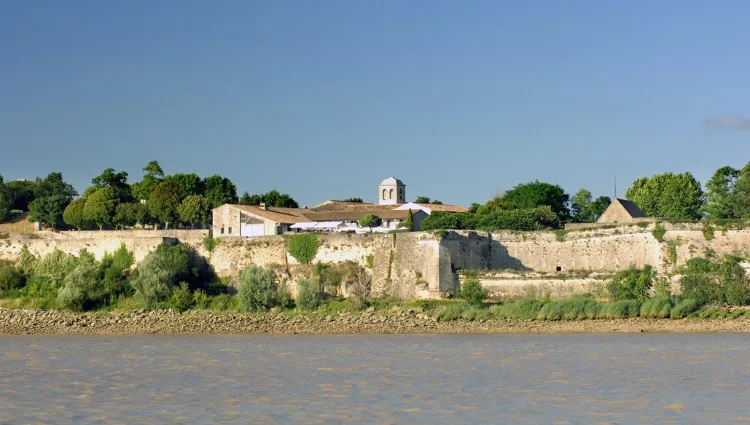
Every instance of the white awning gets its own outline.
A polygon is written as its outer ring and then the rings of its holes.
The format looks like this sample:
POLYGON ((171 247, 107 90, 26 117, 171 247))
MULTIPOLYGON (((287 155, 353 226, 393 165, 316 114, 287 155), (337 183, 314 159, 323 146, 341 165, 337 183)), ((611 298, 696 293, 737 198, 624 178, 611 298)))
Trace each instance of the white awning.
POLYGON ((309 229, 314 228, 317 223, 313 222, 299 222, 301 223, 296 223, 290 226, 290 228, 295 229, 309 229))

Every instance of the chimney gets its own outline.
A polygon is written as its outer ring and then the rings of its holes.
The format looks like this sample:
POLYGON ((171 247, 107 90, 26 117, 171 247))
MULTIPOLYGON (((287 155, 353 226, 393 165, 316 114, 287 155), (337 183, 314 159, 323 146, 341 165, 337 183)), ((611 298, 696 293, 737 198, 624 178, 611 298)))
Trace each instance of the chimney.
POLYGON ((267 207, 265 203, 261 202, 260 205, 260 209, 265 210, 267 210, 267 207))

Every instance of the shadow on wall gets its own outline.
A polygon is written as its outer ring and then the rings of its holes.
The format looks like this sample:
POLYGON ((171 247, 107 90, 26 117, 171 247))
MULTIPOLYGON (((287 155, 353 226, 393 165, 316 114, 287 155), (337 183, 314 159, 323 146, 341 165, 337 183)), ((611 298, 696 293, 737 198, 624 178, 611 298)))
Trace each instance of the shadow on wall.
POLYGON ((474 270, 480 270, 505 269, 523 271, 534 271, 526 266, 518 259, 510 255, 507 247, 492 238, 492 233, 480 233, 472 231, 461 233, 450 231, 443 238, 441 244, 447 248, 450 254, 452 271, 463 269, 474 270))

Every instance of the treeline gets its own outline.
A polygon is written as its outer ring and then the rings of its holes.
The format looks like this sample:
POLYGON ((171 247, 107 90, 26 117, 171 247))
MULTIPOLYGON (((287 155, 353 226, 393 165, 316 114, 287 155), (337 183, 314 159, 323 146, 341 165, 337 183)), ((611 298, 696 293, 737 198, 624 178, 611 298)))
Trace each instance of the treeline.
POLYGON ((7 219, 13 211, 28 211, 31 219, 54 229, 63 223, 81 230, 87 229, 120 228, 139 226, 191 227, 211 222, 211 209, 227 203, 241 203, 249 205, 259 205, 262 201, 270 206, 297 207, 297 202, 287 194, 282 194, 275 190, 259 195, 244 194, 239 200, 236 187, 230 179, 218 175, 202 178, 194 173, 179 173, 166 175, 157 161, 151 161, 143 169, 144 174, 140 182, 128 183, 128 173, 110 168, 92 179, 92 185, 79 197, 77 191, 65 181, 61 173, 55 172, 33 181, 16 181, 4 182, 0 175, 0 222, 7 219))
MULTIPOLYGON (((422 222, 422 230, 449 229, 488 230, 540 230, 561 228, 565 223, 584 223, 595 222, 611 202, 610 197, 602 196, 594 199, 588 190, 582 189, 571 197, 558 185, 537 181, 518 185, 504 194, 495 198, 483 205, 475 203, 467 213, 457 214, 435 212, 422 222)), ((703 187, 690 172, 680 173, 663 173, 636 179, 626 191, 626 198, 636 204, 646 216, 680 221, 717 220, 739 220, 750 219, 750 162, 740 170, 727 166, 719 168, 703 187)))
POLYGON ((604 196, 594 199, 590 191, 581 189, 571 198, 560 186, 538 181, 521 184, 482 205, 474 202, 467 213, 434 212, 422 222, 422 230, 452 229, 481 230, 525 230, 529 231, 561 228, 565 222, 594 222, 611 203, 611 198, 604 196))

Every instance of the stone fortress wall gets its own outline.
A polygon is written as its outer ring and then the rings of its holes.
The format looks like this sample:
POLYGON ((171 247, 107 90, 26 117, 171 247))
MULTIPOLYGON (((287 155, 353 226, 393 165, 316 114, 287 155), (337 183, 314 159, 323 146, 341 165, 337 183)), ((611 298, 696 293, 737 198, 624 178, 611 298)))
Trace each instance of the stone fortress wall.
MULTIPOLYGON (((561 232, 493 232, 463 231, 352 235, 342 234, 320 234, 320 246, 314 261, 337 263, 352 261, 366 267, 372 275, 373 292, 404 298, 439 298, 455 292, 467 271, 476 270, 483 285, 495 296, 517 296, 533 292, 539 294, 549 291, 553 296, 563 296, 578 292, 591 292, 615 272, 629 267, 651 265, 661 274, 672 274, 689 259, 711 252, 718 256, 730 254, 746 254, 750 249, 750 230, 716 231, 708 241, 700 225, 663 224, 667 231, 660 243, 652 234, 654 224, 641 223, 637 225, 576 230, 561 232)), ((179 242, 193 247, 209 259, 219 275, 235 277, 243 269, 253 264, 271 267, 288 280, 292 289, 296 278, 310 273, 313 266, 299 264, 286 250, 287 237, 275 236, 252 238, 224 238, 211 254, 206 251, 202 241, 210 232, 206 230, 180 230, 176 231, 131 230, 131 231, 47 232, 0 240, 0 259, 14 261, 25 246, 36 255, 45 255, 56 249, 75 254, 85 249, 99 258, 123 244, 135 253, 138 262, 160 244, 179 242)))

